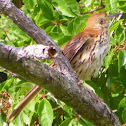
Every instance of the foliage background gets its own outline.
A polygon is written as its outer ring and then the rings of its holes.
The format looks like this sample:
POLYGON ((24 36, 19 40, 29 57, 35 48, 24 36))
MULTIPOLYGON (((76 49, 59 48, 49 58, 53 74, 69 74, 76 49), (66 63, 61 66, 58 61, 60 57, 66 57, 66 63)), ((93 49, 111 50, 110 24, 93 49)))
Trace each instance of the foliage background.
MULTIPOLYGON (((123 12, 123 16, 119 19, 115 19, 110 29, 110 51, 100 72, 98 76, 95 80, 87 80, 86 83, 90 85, 95 91, 104 101, 116 114, 119 118, 122 124, 126 122, 126 59, 126 4, 126 0, 103 0, 103 4, 106 5, 104 9, 97 11, 106 11, 110 13, 123 12)), ((28 16, 32 19, 37 26, 41 28, 56 42, 61 46, 65 43, 71 38, 78 33, 84 29, 87 20, 90 14, 81 14, 89 11, 94 9, 100 7, 100 0, 22 0, 13 0, 12 2, 24 12, 28 16)), ((92 124, 78 115, 68 106, 62 102, 54 98, 47 90, 43 90, 25 109, 16 119, 9 124, 10 125, 18 126, 30 125, 30 126, 39 124, 43 126, 93 126, 92 124)), ((7 125, 6 120, 8 110, 11 111, 14 107, 33 86, 34 84, 19 79, 14 77, 4 69, 0 68, 0 79, 3 73, 7 73, 8 79, 0 84, 0 125, 7 125)), ((7 17, 1 14, 0 17, 0 42, 2 42, 13 46, 18 47, 31 44, 35 44, 35 42, 21 30, 7 17)), ((45 63, 49 63, 49 61, 44 61, 45 63)))

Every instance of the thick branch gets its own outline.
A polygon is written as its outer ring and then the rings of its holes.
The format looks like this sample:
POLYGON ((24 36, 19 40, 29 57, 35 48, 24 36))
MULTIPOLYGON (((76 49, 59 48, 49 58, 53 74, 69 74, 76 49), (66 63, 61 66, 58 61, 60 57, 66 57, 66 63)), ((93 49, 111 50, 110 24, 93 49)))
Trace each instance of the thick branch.
POLYGON ((18 48, 18 54, 16 54, 20 56, 20 58, 27 56, 27 59, 29 55, 30 58, 37 59, 50 59, 55 58, 57 53, 55 49, 54 48, 54 47, 45 46, 40 44, 36 45, 31 45, 24 47, 18 48))
POLYGON ((92 122, 96 125, 101 126, 107 125, 108 126, 120 126, 119 120, 118 119, 101 99, 96 96, 92 91, 81 85, 79 85, 71 80, 68 79, 68 77, 48 66, 44 64, 43 64, 38 60, 36 60, 32 58, 28 55, 25 56, 18 53, 22 48, 16 48, 2 44, 0 44, 0 66, 1 66, 17 74, 22 78, 28 81, 35 83, 41 87, 43 87, 52 93, 57 98, 61 100, 71 107, 79 114, 84 118, 91 121, 92 122))
POLYGON ((47 36, 45 32, 35 25, 32 20, 25 15, 21 10, 17 8, 8 0, 0 0, 0 11, 1 11, 6 15, 10 17, 16 25, 24 31, 34 40, 35 40, 36 43, 42 44, 48 46, 53 46, 57 52, 58 55, 55 58, 53 62, 54 62, 57 68, 57 70, 58 70, 64 74, 68 76, 70 76, 68 77, 76 82, 78 81, 78 80, 74 71, 71 67, 70 63, 68 62, 62 53, 62 52, 55 42, 52 41, 49 36, 47 36))

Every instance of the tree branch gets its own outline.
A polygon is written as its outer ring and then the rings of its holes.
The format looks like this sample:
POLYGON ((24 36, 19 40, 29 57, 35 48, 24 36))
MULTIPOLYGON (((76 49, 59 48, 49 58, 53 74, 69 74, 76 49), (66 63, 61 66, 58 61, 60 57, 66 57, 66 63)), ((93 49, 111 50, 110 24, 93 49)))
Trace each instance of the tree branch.
POLYGON ((55 47, 40 45, 42 44, 37 44, 39 45, 31 45, 24 47, 18 48, 18 54, 20 57, 21 59, 21 56, 27 56, 27 59, 29 55, 30 58, 37 59, 50 59, 55 58, 57 53, 55 49, 53 48, 55 47))
MULTIPOLYGON (((59 99, 64 102, 68 105, 70 106, 79 114, 84 118, 91 121, 92 122, 96 125, 97 125, 121 126, 118 119, 115 115, 99 97, 90 90, 82 85, 80 85, 76 83, 72 80, 68 79, 68 77, 50 67, 45 64, 42 64, 39 60, 32 58, 31 59, 31 54, 29 55, 30 54, 25 55, 21 53, 18 52, 22 51, 23 53, 23 48, 17 48, 6 45, 0 43, 0 66, 1 66, 15 73, 20 77, 26 80, 34 83, 40 86, 41 87, 43 87, 52 93, 58 99, 59 99)), ((40 49, 39 47, 38 50, 40 49)), ((38 52, 40 51, 35 51, 38 52)))
POLYGON ((81 13, 82 15, 95 12, 96 11, 100 10, 104 8, 105 8, 105 7, 102 0, 100 0, 100 7, 98 8, 96 8, 87 12, 81 13))
POLYGON ((50 46, 54 47, 57 53, 57 55, 53 61, 55 63, 57 70, 65 74, 70 78, 73 79, 76 83, 78 80, 78 78, 77 78, 75 73, 73 69, 72 69, 70 64, 66 59, 63 54, 61 50, 56 43, 51 40, 49 36, 47 36, 45 32, 34 24, 32 20, 25 15, 21 10, 17 8, 8 0, 0 0, 0 11, 4 14, 10 17, 16 25, 28 34, 36 43, 45 45, 46 46, 50 46))

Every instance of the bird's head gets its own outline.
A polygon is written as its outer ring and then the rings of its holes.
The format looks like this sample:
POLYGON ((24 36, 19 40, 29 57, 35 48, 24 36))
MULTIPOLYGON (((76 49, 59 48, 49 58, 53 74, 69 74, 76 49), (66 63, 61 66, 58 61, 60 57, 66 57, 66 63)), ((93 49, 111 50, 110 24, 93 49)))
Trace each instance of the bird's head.
POLYGON ((109 26, 109 19, 113 18, 114 17, 120 15, 118 13, 111 15, 107 14, 109 13, 103 12, 99 12, 101 13, 96 13, 91 15, 88 20, 86 27, 87 28, 91 28, 100 29, 100 30, 104 28, 108 28, 109 26))

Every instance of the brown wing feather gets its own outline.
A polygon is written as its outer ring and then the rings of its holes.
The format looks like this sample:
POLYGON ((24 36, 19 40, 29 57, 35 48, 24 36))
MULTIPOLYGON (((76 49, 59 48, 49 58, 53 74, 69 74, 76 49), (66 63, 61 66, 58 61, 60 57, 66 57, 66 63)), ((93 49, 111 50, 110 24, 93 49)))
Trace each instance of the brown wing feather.
POLYGON ((77 55, 78 51, 82 48, 84 48, 85 44, 85 43, 92 42, 93 44, 94 39, 92 38, 97 37, 98 33, 98 30, 97 29, 91 30, 93 29, 85 29, 85 30, 81 32, 74 37, 66 44, 65 45, 63 48, 63 52, 66 58, 71 62, 73 58, 77 55))
MULTIPOLYGON (((84 37, 84 39, 81 35, 78 39, 78 37, 77 38, 76 40, 76 35, 72 40, 68 41, 70 42, 64 46, 63 51, 64 54, 66 58, 70 61, 72 61, 72 60, 78 52, 84 45, 87 41, 93 39, 89 36, 90 37, 84 37)), ((78 35, 79 35, 78 33, 77 37, 78 35)))

